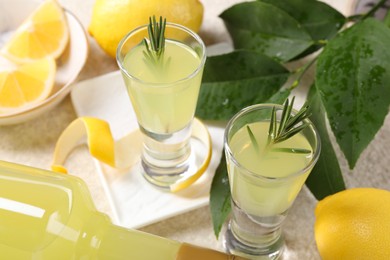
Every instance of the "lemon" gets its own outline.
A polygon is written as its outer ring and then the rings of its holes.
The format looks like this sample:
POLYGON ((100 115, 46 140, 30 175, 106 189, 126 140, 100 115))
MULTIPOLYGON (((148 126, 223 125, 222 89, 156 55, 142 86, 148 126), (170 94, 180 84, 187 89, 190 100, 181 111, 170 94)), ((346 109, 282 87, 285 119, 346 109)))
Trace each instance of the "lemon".
POLYGON ((345 260, 366 259, 385 260, 390 259, 390 192, 385 190, 370 188, 354 188, 339 192, 324 199, 318 203, 315 212, 315 238, 319 252, 323 260, 329 260, 340 259, 345 260))
POLYGON ((21 63, 43 58, 46 57, 58 58, 62 54, 66 47, 69 40, 69 31, 67 21, 64 13, 62 7, 58 4, 56 0, 46 0, 30 15, 16 31, 8 43, 3 47, 1 51, 3 55, 16 62, 21 63))
MULTIPOLYGON (((6 66, 0 66, 0 111, 4 112, 16 109, 30 107, 30 106, 47 98, 51 92, 54 84, 56 69, 56 62, 50 57, 19 65, 14 64, 8 61, 6 66)), ((5 63, 3 59, 3 64, 5 63)))
POLYGON ((164 1, 156 0, 96 0, 93 10, 91 21, 88 31, 96 40, 103 50, 113 57, 115 57, 117 47, 121 39, 129 32, 137 27, 149 23, 149 17, 154 15, 157 17, 162 16, 166 18, 168 22, 180 24, 191 29, 196 32, 198 32, 202 22, 203 16, 203 5, 197 0, 168 0, 164 1))
MULTIPOLYGON (((142 144, 142 136, 139 130, 133 131, 118 141, 114 141, 109 124, 105 121, 97 118, 89 117, 81 117, 76 119, 63 131, 56 144, 54 152, 52 165, 51 169, 56 172, 67 173, 67 169, 63 166, 68 156, 77 145, 86 137, 90 154, 101 162, 118 169, 125 169, 133 166, 141 156, 142 144)), ((211 159, 212 153, 212 147, 210 135, 205 125, 194 117, 192 128, 192 137, 196 138, 201 141, 205 145, 207 153, 200 165, 189 177, 181 181, 170 186, 170 191, 175 192, 184 189, 192 184, 202 176, 207 169, 211 159)))

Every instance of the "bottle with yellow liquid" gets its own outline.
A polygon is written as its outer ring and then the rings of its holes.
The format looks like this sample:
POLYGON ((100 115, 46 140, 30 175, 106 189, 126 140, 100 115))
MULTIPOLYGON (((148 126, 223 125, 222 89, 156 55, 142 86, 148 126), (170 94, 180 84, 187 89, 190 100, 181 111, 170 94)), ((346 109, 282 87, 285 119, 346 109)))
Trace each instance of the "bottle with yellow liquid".
POLYGON ((99 259, 164 260, 183 260, 200 259, 204 260, 243 259, 215 251, 186 244, 138 231, 123 228, 112 224, 108 216, 96 210, 85 183, 80 179, 73 176, 46 171, 30 167, 0 161, 0 259, 15 259, 19 260, 28 259, 99 259))

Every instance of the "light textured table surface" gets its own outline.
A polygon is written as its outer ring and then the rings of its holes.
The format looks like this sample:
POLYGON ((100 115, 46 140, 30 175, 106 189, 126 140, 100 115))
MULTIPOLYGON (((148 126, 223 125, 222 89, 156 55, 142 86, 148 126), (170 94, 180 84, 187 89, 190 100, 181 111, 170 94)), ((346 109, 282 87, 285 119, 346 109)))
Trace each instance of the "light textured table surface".
MULTIPOLYGON (((52 110, 31 121, 11 126, 0 126, 0 159, 46 169, 49 168, 55 143, 60 134, 65 128, 76 117, 69 96, 62 103, 52 110)), ((343 156, 338 151, 338 154, 348 187, 367 186, 390 189, 390 169, 388 147, 390 147, 390 119, 388 118, 374 140, 362 155, 354 170, 349 170, 343 156)), ((288 249, 285 259, 319 259, 313 236, 314 210, 316 202, 305 187, 299 195, 288 216, 284 226, 285 233, 288 249)), ((174 239, 208 247, 223 250, 221 242, 217 240, 213 234, 210 215, 208 207, 204 207, 142 228, 143 231, 174 239)), ((96 205, 99 210, 110 214, 110 210, 101 185, 97 177, 95 166, 85 147, 79 147, 72 155, 67 164, 68 170, 72 173, 84 179, 89 187, 96 205)), ((218 16, 226 8, 240 1, 236 0, 201 0, 205 8, 205 15, 200 34, 208 45, 229 40, 226 30, 218 16)), ((92 38, 90 38, 90 52, 87 64, 79 76, 78 81, 107 73, 111 71, 117 70, 116 62, 103 53, 92 38)), ((89 24, 94 0, 60 0, 61 4, 75 14, 86 28, 89 24)), ((350 1, 327 0, 327 2, 345 14, 350 13, 350 1)))

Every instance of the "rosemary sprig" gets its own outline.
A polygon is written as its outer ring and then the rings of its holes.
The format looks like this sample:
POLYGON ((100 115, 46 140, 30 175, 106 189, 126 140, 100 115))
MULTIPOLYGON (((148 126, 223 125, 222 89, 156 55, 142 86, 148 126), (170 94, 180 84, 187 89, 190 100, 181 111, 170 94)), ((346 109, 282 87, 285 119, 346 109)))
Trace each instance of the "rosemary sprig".
POLYGON ((307 149, 301 148, 280 148, 276 147, 278 148, 272 148, 271 151, 274 152, 283 152, 288 153, 303 154, 307 154, 311 153, 311 151, 307 149))
MULTIPOLYGON (((309 123, 303 121, 310 116, 309 107, 307 101, 295 115, 291 114, 295 98, 296 97, 292 97, 291 104, 287 98, 284 104, 280 121, 278 126, 277 122, 276 109, 274 106, 271 113, 270 125, 268 131, 268 136, 266 149, 275 152, 283 152, 304 154, 311 153, 311 151, 306 149, 298 148, 288 148, 272 147, 273 144, 279 143, 288 139, 292 137, 301 131, 309 125, 309 123)), ((257 152, 259 153, 260 149, 255 137, 252 131, 247 124, 247 130, 252 143, 257 152)))
POLYGON ((255 149, 257 153, 261 152, 259 150, 259 146, 257 141, 252 131, 251 132, 251 127, 250 129, 249 125, 247 125, 247 130, 252 143, 253 143, 255 149))
POLYGON ((274 106, 272 113, 268 135, 268 145, 275 144, 281 142, 290 138, 305 128, 310 124, 308 122, 302 122, 310 116, 309 107, 307 102, 303 105, 296 115, 292 115, 291 113, 295 98, 293 97, 290 104, 288 99, 285 101, 279 125, 279 127, 276 123, 276 111, 274 106))
POLYGON ((160 72, 170 64, 170 58, 164 63, 165 39, 166 19, 160 16, 159 23, 154 16, 149 18, 148 32, 149 40, 145 38, 142 41, 144 45, 146 50, 143 51, 144 57, 144 62, 152 69, 156 69, 160 72))

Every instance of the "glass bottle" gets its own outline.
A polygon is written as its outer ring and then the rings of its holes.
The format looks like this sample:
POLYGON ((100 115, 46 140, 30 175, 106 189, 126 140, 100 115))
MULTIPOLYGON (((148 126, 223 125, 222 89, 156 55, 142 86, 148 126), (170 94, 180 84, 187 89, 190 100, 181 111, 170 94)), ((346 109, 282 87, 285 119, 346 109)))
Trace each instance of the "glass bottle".
POLYGON ((123 228, 112 224, 108 216, 96 210, 87 187, 82 180, 74 176, 56 173, 21 165, 0 161, 0 259, 92 259, 171 260, 214 259, 212 260, 243 259, 234 256, 160 237, 139 231, 123 228))

